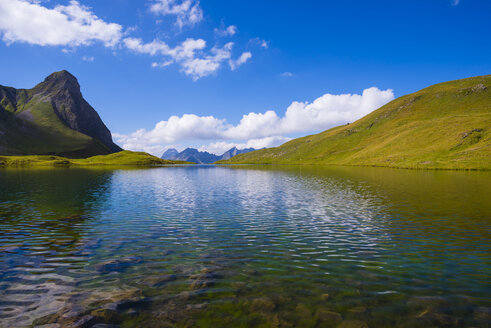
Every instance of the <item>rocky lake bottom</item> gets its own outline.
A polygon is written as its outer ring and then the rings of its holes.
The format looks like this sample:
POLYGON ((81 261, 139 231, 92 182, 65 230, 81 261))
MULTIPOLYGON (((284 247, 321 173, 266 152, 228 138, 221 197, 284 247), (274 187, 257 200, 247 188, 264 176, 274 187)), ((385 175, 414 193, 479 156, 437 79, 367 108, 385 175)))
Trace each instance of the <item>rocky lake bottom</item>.
POLYGON ((380 327, 488 327, 491 323, 490 275, 491 261, 491 172, 420 171, 374 168, 287 166, 198 166, 116 170, 90 169, 0 169, 0 327, 338 327, 349 328, 380 327))

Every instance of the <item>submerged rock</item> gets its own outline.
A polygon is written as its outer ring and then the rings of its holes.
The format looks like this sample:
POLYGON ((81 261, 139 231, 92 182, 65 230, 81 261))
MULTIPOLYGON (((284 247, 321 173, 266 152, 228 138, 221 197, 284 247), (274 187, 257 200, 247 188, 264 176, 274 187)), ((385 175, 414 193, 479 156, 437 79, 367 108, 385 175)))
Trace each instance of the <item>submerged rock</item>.
POLYGON ((64 328, 91 328, 99 326, 106 327, 101 324, 107 324, 107 327, 118 327, 114 324, 119 324, 122 318, 121 316, 124 310, 136 306, 145 306, 140 303, 144 300, 141 290, 134 289, 132 290, 113 292, 104 292, 88 294, 86 293, 77 293, 72 295, 63 308, 56 312, 34 320, 32 324, 35 327, 49 325, 58 325, 64 328))
POLYGON ((31 323, 34 327, 50 325, 57 324, 63 327, 79 327, 84 324, 90 322, 93 318, 85 317, 84 319, 84 314, 81 309, 76 308, 67 306, 61 309, 57 312, 36 319, 31 323), (79 326, 76 325, 79 324, 79 326))
POLYGON ((218 273, 214 272, 213 271, 214 268, 203 268, 198 274, 194 274, 189 277, 189 279, 193 281, 191 284, 191 289, 193 290, 197 290, 209 288, 213 286, 218 278, 222 278, 221 277, 218 273))
POLYGON ((144 284, 150 287, 160 287, 170 282, 177 280, 178 276, 174 274, 169 274, 167 275, 163 275, 156 277, 151 277, 144 280, 143 283, 144 284))
POLYGON ((32 326, 37 327, 41 326, 44 327, 52 325, 58 325, 64 328, 80 328, 91 327, 97 323, 97 319, 93 316, 80 313, 76 315, 65 316, 64 314, 70 311, 70 309, 64 308, 57 312, 57 313, 45 316, 46 317, 39 318, 33 321, 32 326))
POLYGON ((90 316, 96 317, 100 319, 104 322, 114 322, 118 320, 118 314, 115 310, 109 309, 100 308, 100 309, 93 310, 90 314, 92 315, 90 316))
POLYGON ((85 315, 75 322, 70 326, 66 325, 65 327, 75 327, 79 328, 91 327, 95 324, 97 319, 94 316, 90 315, 85 315))
POLYGON ((144 302, 143 294, 141 290, 134 290, 123 293, 121 293, 112 297, 110 303, 105 303, 102 307, 103 309, 114 310, 120 311, 131 307, 138 306, 144 306, 140 303, 144 302))
POLYGON ((197 279, 192 282, 191 287, 192 290, 197 290, 209 288, 213 286, 214 285, 214 281, 212 280, 207 280, 197 279))
POLYGON ((219 278, 220 276, 217 274, 213 272, 210 272, 206 271, 198 274, 191 275, 190 278, 191 280, 206 279, 210 280, 219 278))
POLYGON ((120 259, 114 259, 105 261, 100 263, 95 266, 95 268, 98 272, 103 274, 113 272, 120 272, 125 270, 132 265, 137 264, 142 262, 142 258, 138 256, 131 256, 133 257, 128 257, 120 259))

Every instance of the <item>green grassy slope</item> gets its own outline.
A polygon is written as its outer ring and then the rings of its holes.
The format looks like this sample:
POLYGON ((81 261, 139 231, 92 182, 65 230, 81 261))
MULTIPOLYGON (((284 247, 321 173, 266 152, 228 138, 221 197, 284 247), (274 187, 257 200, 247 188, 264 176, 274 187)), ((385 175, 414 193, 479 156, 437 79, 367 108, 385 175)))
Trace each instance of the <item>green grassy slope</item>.
POLYGON ((84 159, 70 159, 58 156, 40 155, 16 156, 0 156, 0 167, 48 167, 59 166, 63 167, 76 166, 101 166, 105 165, 116 166, 153 166, 177 164, 193 164, 188 162, 165 160, 143 152, 121 151, 121 152, 105 155, 100 155, 91 157, 84 159))
POLYGON ((18 114, 29 118, 27 119, 20 119, 15 115, 9 112, 4 112, 4 119, 0 118, 0 131, 2 131, 0 138, 0 154, 16 155, 31 154, 54 154, 62 156, 75 157, 85 157, 90 155, 110 152, 106 147, 95 139, 69 128, 62 123, 50 109, 48 104, 40 103, 42 104, 31 104, 28 108, 18 114))
POLYGON ((475 169, 491 169, 491 75, 486 75, 434 85, 412 94, 401 97, 380 108, 352 124, 336 127, 318 134, 295 139, 279 147, 255 151, 250 153, 238 155, 229 160, 217 162, 228 164, 325 164, 348 165, 379 166, 408 168, 475 169))

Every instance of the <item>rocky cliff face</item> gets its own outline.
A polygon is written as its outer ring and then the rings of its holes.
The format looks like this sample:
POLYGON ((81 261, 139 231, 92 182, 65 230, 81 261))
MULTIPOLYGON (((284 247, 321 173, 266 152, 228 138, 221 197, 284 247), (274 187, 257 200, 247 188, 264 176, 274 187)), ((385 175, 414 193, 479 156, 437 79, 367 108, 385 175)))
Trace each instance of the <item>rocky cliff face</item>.
POLYGON ((32 89, 18 89, 0 86, 0 128, 3 132, 0 136, 0 155, 55 154, 76 157, 84 157, 121 151, 122 149, 113 142, 110 132, 97 113, 82 96, 79 83, 73 75, 66 71, 60 71, 52 74, 32 89))
POLYGON ((122 149, 113 143, 111 134, 97 113, 85 100, 82 96, 79 83, 73 75, 66 71, 60 71, 52 74, 39 84, 32 90, 36 95, 43 97, 49 97, 54 110, 58 117, 69 127, 74 130, 99 140, 113 152, 121 151, 122 149))

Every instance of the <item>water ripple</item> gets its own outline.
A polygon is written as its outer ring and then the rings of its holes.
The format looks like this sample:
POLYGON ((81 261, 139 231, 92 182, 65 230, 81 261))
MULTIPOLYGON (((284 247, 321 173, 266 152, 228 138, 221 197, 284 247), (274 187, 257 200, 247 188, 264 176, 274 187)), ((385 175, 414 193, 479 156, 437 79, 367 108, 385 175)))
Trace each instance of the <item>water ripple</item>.
POLYGON ((334 326, 339 324, 377 327, 486 326, 490 319, 490 259, 491 177, 489 173, 439 172, 422 172, 382 169, 229 167, 199 166, 145 170, 39 170, 0 170, 0 326, 19 327, 56 322, 63 327, 82 323, 89 328, 99 322, 134 326, 135 321, 150 327, 164 325, 215 327, 222 326, 334 326))

